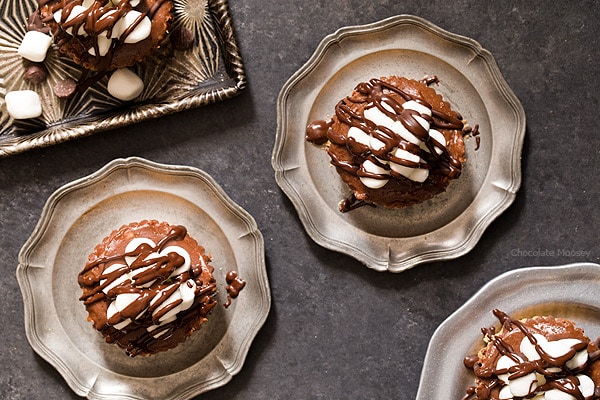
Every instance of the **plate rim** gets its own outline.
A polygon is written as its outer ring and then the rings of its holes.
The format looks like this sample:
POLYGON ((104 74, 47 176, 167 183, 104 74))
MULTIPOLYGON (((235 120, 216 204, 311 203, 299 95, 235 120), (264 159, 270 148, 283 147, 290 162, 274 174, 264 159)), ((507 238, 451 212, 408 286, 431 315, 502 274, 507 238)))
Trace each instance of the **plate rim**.
MULTIPOLYGON (((447 31, 420 17, 408 14, 401 14, 368 24, 342 27, 324 38, 310 57, 285 83, 279 93, 277 100, 277 128, 274 146, 271 157, 271 162, 277 184, 291 201, 308 235, 318 244, 325 248, 350 255, 368 267, 377 271, 401 272, 422 263, 452 259, 462 256, 473 249, 489 225, 513 203, 522 181, 521 172, 521 159, 526 129, 526 114, 520 102, 503 77, 491 52, 485 49, 474 39, 447 31), (419 253, 409 251, 398 259, 384 259, 365 253, 362 249, 326 235, 319 231, 315 222, 296 187, 287 177, 286 172, 291 169, 285 167, 282 154, 286 139, 288 120, 287 110, 289 98, 295 87, 326 57, 328 49, 349 37, 362 35, 389 29, 401 29, 406 25, 412 25, 424 29, 430 34, 455 44, 466 47, 483 60, 489 75, 493 80, 493 87, 506 102, 515 117, 515 134, 512 142, 509 185, 502 187, 503 197, 482 216, 475 221, 470 221, 471 228, 470 232, 465 232, 459 243, 449 247, 431 248, 419 253)), ((442 228, 435 231, 407 238, 390 238, 369 234, 383 243, 382 247, 390 248, 395 243, 409 248, 414 238, 431 235, 442 228)), ((490 179, 488 172, 482 188, 490 179)), ((458 220, 459 216, 446 226, 458 220)), ((467 208, 473 207, 473 201, 467 208)))
MULTIPOLYGON (((251 237, 254 256, 253 264, 255 269, 257 305, 255 318, 250 319, 244 336, 236 340, 234 351, 229 359, 221 357, 218 351, 222 347, 222 339, 217 346, 194 364, 189 366, 178 372, 154 377, 154 380, 190 371, 202 363, 219 368, 206 381, 197 380, 187 382, 176 392, 172 392, 168 398, 174 400, 184 400, 225 385, 242 369, 251 346, 267 319, 271 309, 271 293, 267 273, 264 239, 254 218, 238 204, 234 202, 212 176, 200 169, 188 166, 162 164, 139 157, 114 159, 95 172, 70 182, 60 187, 49 196, 43 208, 39 219, 32 233, 22 247, 18 255, 18 264, 15 272, 23 301, 25 333, 29 344, 36 353, 57 370, 71 389, 78 395, 93 399, 120 399, 125 397, 135 399, 143 398, 131 394, 95 392, 94 387, 98 379, 106 380, 106 373, 75 372, 73 366, 67 365, 55 351, 52 345, 45 342, 39 334, 35 319, 38 306, 39 297, 35 295, 28 272, 29 269, 44 268, 54 269, 54 265, 49 266, 37 265, 29 262, 30 257, 48 230, 54 211, 64 196, 96 184, 120 169, 138 168, 145 174, 170 174, 186 179, 201 180, 236 218, 236 224, 244 226, 245 234, 251 237), (223 361, 232 361, 227 366, 223 361), (89 386, 85 381, 92 381, 89 386)), ((148 378, 123 375, 100 366, 117 383, 122 376, 134 381, 147 381, 148 378)), ((230 336, 226 330, 223 337, 230 336)))
MULTIPOLYGON (((537 273, 549 280, 557 275, 570 274, 576 271, 588 271, 597 275, 600 277, 600 264, 592 262, 576 262, 560 265, 541 265, 526 267, 522 267, 507 271, 489 280, 482 286, 458 308, 442 321, 434 331, 429 341, 423 361, 423 365, 419 380, 419 384, 416 397, 416 400, 429 400, 432 393, 427 393, 425 389, 429 386, 425 383, 429 379, 426 375, 431 364, 435 364, 436 344, 452 327, 455 319, 461 315, 467 313, 476 314, 477 310, 477 305, 482 299, 486 299, 488 295, 486 293, 500 283, 505 281, 509 282, 521 275, 529 275, 537 273)), ((485 310, 487 316, 494 320, 491 310, 485 310)), ((462 367, 462 358, 457 361, 457 367, 462 367)), ((540 301, 535 304, 549 303, 547 301, 540 301)), ((515 310, 502 310, 510 313, 515 310)), ((600 301, 597 301, 595 305, 600 306, 600 301)))
POLYGON ((224 64, 227 75, 232 81, 232 85, 222 85, 201 94, 187 97, 168 103, 140 103, 124 110, 115 109, 110 111, 98 121, 89 121, 89 117, 76 120, 68 120, 50 125, 44 129, 20 136, 5 138, 0 137, 0 158, 22 153, 29 150, 47 147, 65 142, 74 139, 127 126, 191 109, 226 100, 236 96, 247 86, 247 77, 228 4, 228 0, 206 0, 208 8, 212 14, 218 33, 224 64), (148 109, 153 112, 147 113, 148 109))

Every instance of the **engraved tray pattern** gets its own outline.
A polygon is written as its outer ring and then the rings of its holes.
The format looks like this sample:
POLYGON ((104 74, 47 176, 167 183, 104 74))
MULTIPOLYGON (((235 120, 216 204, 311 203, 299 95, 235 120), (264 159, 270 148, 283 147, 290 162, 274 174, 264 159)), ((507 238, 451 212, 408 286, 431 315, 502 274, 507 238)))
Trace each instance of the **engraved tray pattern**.
POLYGON ((0 4, 0 102, 0 157, 21 152, 33 148, 51 145, 76 138, 227 99, 239 93, 246 85, 246 78, 243 64, 236 41, 227 0, 174 0, 174 19, 172 28, 182 25, 195 32, 196 40, 192 48, 185 51, 174 51, 167 40, 164 45, 146 60, 133 68, 145 82, 144 92, 133 102, 122 102, 109 95, 106 90, 107 76, 87 90, 68 99, 58 99, 51 91, 57 81, 69 77, 77 80, 81 74, 81 68, 59 53, 53 44, 44 63, 49 71, 48 81, 39 85, 32 85, 23 80, 25 69, 23 60, 16 52, 27 29, 27 19, 36 8, 37 0, 2 0, 0 4), (3 99, 8 91, 34 89, 41 97, 43 112, 41 117, 28 120, 13 120, 7 113, 3 99))
POLYGON ((492 221, 512 203, 521 184, 521 155, 525 130, 525 113, 520 103, 502 76, 492 54, 473 39, 448 32, 421 18, 409 15, 398 15, 372 24, 342 28, 324 38, 311 57, 282 87, 277 102, 278 125, 272 160, 276 181, 292 202, 307 233, 318 245, 352 256, 370 268, 379 271, 401 272, 420 263, 456 258, 471 250, 492 221), (437 75, 441 81, 434 88, 466 118, 471 125, 480 124, 481 146, 476 150, 476 141, 472 138, 466 142, 467 160, 460 179, 450 184, 447 191, 426 202, 399 210, 365 207, 343 214, 338 211, 338 202, 350 194, 322 149, 305 141, 305 129, 308 123, 331 115, 338 100, 348 95, 359 82, 387 75, 398 75, 420 80, 424 75, 437 75))

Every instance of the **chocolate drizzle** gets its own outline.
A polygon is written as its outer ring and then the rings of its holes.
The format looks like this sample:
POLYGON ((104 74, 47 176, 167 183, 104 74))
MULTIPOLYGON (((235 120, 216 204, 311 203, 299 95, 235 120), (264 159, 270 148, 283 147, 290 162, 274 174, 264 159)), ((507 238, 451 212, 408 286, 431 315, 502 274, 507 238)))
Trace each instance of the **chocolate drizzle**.
MULTIPOLYGON (((331 162, 337 169, 358 177, 384 181, 394 180, 397 187, 423 187, 422 181, 414 181, 402 174, 400 168, 421 169, 427 170, 425 184, 432 187, 432 192, 443 191, 449 179, 455 179, 460 176, 462 167, 462 154, 456 154, 448 149, 449 143, 440 143, 434 136, 430 135, 430 129, 441 131, 461 131, 465 126, 459 114, 454 112, 445 112, 431 105, 418 90, 404 90, 384 78, 358 83, 352 94, 337 102, 335 109, 335 118, 312 121, 306 128, 306 140, 319 145, 329 142, 334 145, 346 147, 353 157, 341 159, 329 151, 331 162), (398 123, 420 142, 411 142, 387 126, 381 126, 365 117, 365 111, 374 108, 394 123, 398 123), (351 135, 347 129, 332 128, 339 123, 343 126, 360 129, 376 146, 360 142, 351 135), (431 114, 414 110, 415 106, 404 108, 403 104, 410 101, 417 104, 416 109, 429 109, 431 114), (379 168, 365 168, 366 161, 379 168), (440 188, 433 188, 440 183, 440 188)), ((340 204, 340 211, 345 212, 361 206, 363 202, 355 197, 340 204)), ((419 82, 411 81, 416 85, 427 85, 438 82, 437 77, 430 77, 419 82)))
POLYGON ((177 246, 186 238, 187 230, 182 226, 175 226, 154 246, 143 243, 133 250, 112 256, 98 258, 88 263, 78 277, 78 282, 84 291, 80 299, 85 304, 96 327, 105 337, 107 342, 118 344, 126 349, 127 355, 150 354, 172 347, 196 328, 198 318, 204 321, 215 304, 216 284, 213 278, 204 283, 202 275, 205 270, 213 271, 204 261, 191 263, 190 268, 183 271, 174 272, 185 263, 184 257, 173 250, 164 254, 167 247, 177 246), (176 318, 160 321, 162 317, 182 303, 183 299, 169 300, 170 296, 178 290, 181 285, 187 285, 189 290, 194 290, 194 299, 191 306, 176 314, 176 318), (107 315, 106 306, 115 300, 120 294, 135 294, 139 296, 123 309, 111 316, 107 315), (181 339, 171 340, 178 335, 181 339), (94 309, 105 311, 96 313, 94 309), (122 322, 125 326, 117 327, 122 322))
MULTIPOLYGON (((122 0, 115 6, 109 1, 95 0, 86 10, 81 10, 82 0, 38 0, 39 10, 35 14, 42 14, 41 21, 47 26, 51 27, 55 42, 59 48, 68 47, 74 55, 75 61, 80 62, 87 68, 96 71, 106 71, 114 68, 114 57, 128 46, 132 48, 138 47, 138 43, 125 43, 125 41, 142 21, 147 17, 152 20, 163 5, 170 2, 170 0, 155 0, 151 2, 142 0, 134 7, 130 4, 130 0, 122 0), (125 15, 133 9, 140 13, 136 19, 124 29, 118 37, 111 37, 116 26, 125 15), (100 53, 99 36, 105 36, 112 39, 106 55, 100 53), (60 12, 60 21, 54 21, 56 12, 60 12)), ((148 37, 142 41, 153 41, 152 37, 148 37)), ((87 85, 83 85, 80 91, 86 89, 87 85)), ((132 64, 137 60, 133 57, 132 64)))
POLYGON ((493 312, 502 325, 502 334, 496 334, 495 328, 481 328, 488 345, 486 352, 486 356, 490 354, 490 345, 497 353, 497 359, 485 361, 474 355, 465 357, 464 365, 475 372, 478 384, 467 389, 466 394, 462 399, 494 400, 499 399, 500 389, 506 384, 498 377, 503 374, 508 374, 508 381, 535 373, 545 377, 540 384, 530 386, 528 394, 523 397, 513 397, 517 399, 530 399, 541 393, 554 389, 559 390, 572 396, 577 400, 590 400, 599 399, 600 387, 595 383, 595 393, 591 396, 585 397, 579 388, 580 382, 577 375, 582 374, 590 376, 590 366, 600 359, 600 351, 595 344, 590 345, 589 340, 583 336, 577 338, 577 342, 569 348, 567 352, 558 356, 551 355, 543 348, 534 334, 541 332, 536 328, 531 328, 527 322, 516 320, 496 308, 493 312), (507 332, 514 332, 517 329, 534 347, 539 359, 529 360, 520 350, 516 349, 505 339, 507 332), (569 367, 567 363, 579 352, 587 349, 588 354, 587 361, 582 365, 569 367), (511 359, 515 364, 507 368, 498 368, 496 362, 502 355, 511 359))
MULTIPOLYGON (((461 162, 452 157, 446 148, 429 136, 428 132, 415 117, 420 117, 428 121, 432 128, 459 130, 463 127, 462 122, 453 116, 433 109, 427 102, 419 97, 408 93, 379 79, 372 79, 368 82, 360 83, 356 88, 354 97, 349 96, 339 102, 336 106, 335 110, 338 120, 352 127, 358 128, 385 144, 377 150, 364 148, 363 158, 370 153, 382 160, 388 161, 411 168, 423 168, 430 169, 433 174, 443 174, 453 178, 459 177, 461 170, 461 162), (367 102, 369 107, 376 107, 388 117, 396 121, 400 121, 405 128, 416 137, 425 143, 429 151, 425 151, 418 146, 405 140, 399 135, 387 128, 376 125, 358 113, 353 111, 349 104, 367 102), (405 101, 413 100, 432 110, 432 118, 413 110, 402 109, 402 105, 393 94, 397 94, 405 101), (392 155, 392 149, 400 148, 420 157, 424 162, 417 162, 392 155), (439 156, 434 149, 437 145, 443 152, 439 156), (388 107, 392 108, 394 112, 389 111, 388 107)), ((345 142, 352 139, 339 136, 331 139, 336 143, 345 142)), ((376 179, 388 179, 389 175, 379 174, 369 176, 376 179)), ((395 172, 390 171, 391 176, 399 177, 395 172)))

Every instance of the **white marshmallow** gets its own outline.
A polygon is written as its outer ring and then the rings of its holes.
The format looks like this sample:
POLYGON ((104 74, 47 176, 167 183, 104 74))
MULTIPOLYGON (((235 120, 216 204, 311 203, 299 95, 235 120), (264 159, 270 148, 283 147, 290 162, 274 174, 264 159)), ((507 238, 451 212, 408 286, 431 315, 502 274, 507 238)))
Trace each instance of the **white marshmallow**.
POLYGON ((544 395, 544 399, 547 400, 575 400, 575 397, 574 397, 567 393, 560 391, 562 390, 556 389, 552 389, 550 390, 545 392, 544 395))
MULTIPOLYGON (((66 22, 70 22, 71 21, 83 13, 87 12, 87 7, 85 7, 81 5, 77 5, 72 8, 66 21, 66 22)), ((60 23, 60 22, 62 18, 62 10, 60 10, 55 13, 54 14, 54 18, 56 22, 60 23)), ((72 31, 72 27, 69 27, 64 31, 71 35, 73 34, 72 31)))
POLYGON ((364 118, 374 123, 379 126, 383 126, 389 128, 390 128, 394 121, 393 119, 389 117, 384 113, 376 107, 370 107, 372 108, 365 109, 363 113, 364 118))
POLYGON ((194 301, 196 292, 197 285, 193 279, 188 279, 185 283, 181 284, 179 288, 181 295, 182 300, 184 300, 180 303, 181 311, 186 310, 191 307, 194 301))
POLYGON ((52 43, 52 38, 51 36, 38 31, 28 31, 25 35, 17 51, 20 56, 34 62, 43 62, 52 43))
POLYGON ((431 110, 427 107, 413 100, 410 100, 402 104, 403 109, 408 109, 413 110, 425 115, 431 116, 431 110))
POLYGON ((570 345, 566 344, 559 340, 557 341, 552 341, 540 343, 540 347, 550 356, 554 358, 559 358, 563 356, 568 353, 571 349, 570 345))
POLYGON ((414 135, 399 121, 395 121, 390 128, 394 132, 399 135, 405 140, 411 143, 417 145, 421 145, 422 141, 414 135))
POLYGON ((584 397, 588 398, 594 394, 595 387, 595 383, 594 382, 591 378, 587 376, 582 374, 579 374, 575 377, 577 377, 580 383, 579 384, 579 388, 582 393, 584 397))
POLYGON ((39 117, 42 113, 41 101, 39 95, 35 92, 31 90, 21 90, 17 91, 11 91, 6 94, 5 99, 7 111, 12 118, 17 119, 26 119, 39 117))
MULTIPOLYGON (((136 7, 139 4, 140 0, 130 0, 129 2, 132 7, 136 7)), ((113 5, 118 5, 121 0, 110 0, 113 5)))
MULTIPOLYGON (((182 299, 180 290, 177 290, 171 294, 153 313, 153 318, 164 309, 169 306, 173 303, 178 301, 182 299)), ((177 315, 181 310, 181 302, 180 304, 166 312, 160 319, 159 317, 159 322, 162 322, 167 319, 177 315)))
POLYGON ((165 248, 160 252, 160 256, 164 256, 172 252, 176 253, 184 258, 184 263, 179 267, 174 270, 170 276, 171 278, 178 275, 190 269, 191 265, 191 259, 189 254, 186 250, 181 247, 177 246, 169 246, 165 248))
MULTIPOLYGON (((429 136, 445 148, 447 144, 444 135, 440 132, 434 129, 430 129, 429 132, 429 136)), ((443 151, 436 146, 436 151, 439 154, 443 151)))
MULTIPOLYGON (((535 347, 526 336, 522 340, 520 345, 520 349, 522 353, 526 356, 529 361, 533 361, 537 360, 541 358, 535 347)), ((538 343, 545 343, 546 341, 545 337, 539 334, 533 334, 534 337, 538 343)))
POLYGON ((124 328, 130 324, 131 322, 131 318, 128 318, 112 326, 116 329, 119 330, 120 330, 124 328))
POLYGON ((116 69, 109 79, 107 89, 110 94, 118 99, 125 101, 133 100, 141 94, 144 88, 144 83, 134 72, 127 68, 116 69))
POLYGON ((427 131, 429 131, 430 127, 430 126, 429 122, 420 116, 416 115, 414 117, 421 126, 427 131))
POLYGON ((510 390, 514 397, 524 397, 528 395, 537 388, 536 373, 530 373, 526 375, 515 379, 510 379, 510 390))
MULTIPOLYGON (((96 37, 97 41, 99 53, 99 56, 102 57, 106 55, 110 49, 110 48, 112 44, 112 39, 107 38, 106 36, 101 35, 96 37)), ((96 51, 94 47, 91 47, 88 51, 91 55, 96 56, 96 51)))
POLYGON ((510 386, 506 385, 502 387, 499 393, 499 399, 502 400, 508 400, 513 399, 513 394, 511 393, 510 386))
MULTIPOLYGON (((151 21, 146 15, 143 18, 127 36, 124 41, 126 43, 136 43, 141 41, 145 39, 150 36, 151 30, 151 21)), ((131 25, 143 14, 138 11, 134 10, 130 10, 122 19, 126 30, 131 25)))
MULTIPOLYGON (((373 189, 377 189, 385 186, 389 180, 387 179, 380 179, 365 177, 360 177, 361 182, 366 186, 373 189)), ((389 175, 389 171, 383 168, 369 160, 366 160, 362 165, 364 169, 370 173, 376 174, 389 175)))
MULTIPOLYGON (((109 31, 107 30, 100 32, 99 36, 103 36, 109 38, 119 38, 122 34, 125 28, 124 19, 120 17, 117 22, 113 24, 112 28, 110 31, 110 37, 109 35, 109 31)), ((106 18, 109 18, 113 14, 119 12, 115 9, 110 11, 109 11, 103 15, 99 20, 99 22, 106 18)))
POLYGON ((574 357, 567 362, 566 365, 568 368, 572 370, 582 366, 587 362, 588 358, 587 348, 576 353, 574 357))
MULTIPOLYGON (((390 167, 396 172, 415 182, 424 182, 429 175, 429 170, 422 168, 412 168, 401 165, 391 162, 390 167)), ((396 157, 415 162, 419 162, 422 160, 419 156, 402 149, 397 148, 394 153, 396 157)))
POLYGON ((138 299, 140 295, 136 293, 124 293, 117 295, 115 301, 114 300, 115 305, 119 312, 121 312, 127 308, 127 307, 138 299))
MULTIPOLYGON (((496 369, 500 370, 501 369, 507 369, 518 364, 509 357, 505 355, 502 355, 498 360, 496 365, 496 369)), ((509 375, 508 373, 504 373, 502 374, 498 374, 498 378, 505 384, 509 385, 509 378, 508 380, 509 375)))
POLYGON ((372 150, 376 151, 381 150, 385 147, 385 143, 375 137, 371 136, 369 142, 369 146, 372 150))
POLYGON ((353 126, 349 128, 348 134, 348 138, 351 138, 358 143, 360 143, 366 146, 369 146, 371 137, 366 133, 362 130, 353 126))
MULTIPOLYGON (((135 250, 142 244, 147 244, 153 248, 157 245, 150 239, 146 238, 133 238, 127 245, 125 249, 125 253, 129 253, 135 250)), ((134 256, 126 256, 125 258, 128 265, 131 265, 135 259, 138 257, 134 256)))

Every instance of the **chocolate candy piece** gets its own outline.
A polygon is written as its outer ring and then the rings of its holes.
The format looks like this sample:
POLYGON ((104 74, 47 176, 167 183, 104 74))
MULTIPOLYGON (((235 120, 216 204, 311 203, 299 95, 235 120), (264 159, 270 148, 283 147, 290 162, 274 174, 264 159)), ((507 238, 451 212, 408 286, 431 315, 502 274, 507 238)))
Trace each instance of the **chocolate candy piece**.
POLYGON ((174 49, 183 51, 189 49, 193 46, 195 40, 195 36, 193 32, 188 28, 181 26, 173 31, 170 35, 170 40, 174 49))
POLYGON ((30 83, 35 84, 39 84, 45 81, 48 75, 48 71, 43 63, 31 63, 27 65, 26 70, 24 76, 24 80, 30 83))
POLYGON ((59 98, 67 98, 73 95, 77 88, 77 84, 74 80, 70 78, 66 78, 58 82, 54 87, 54 91, 55 95, 59 98))

